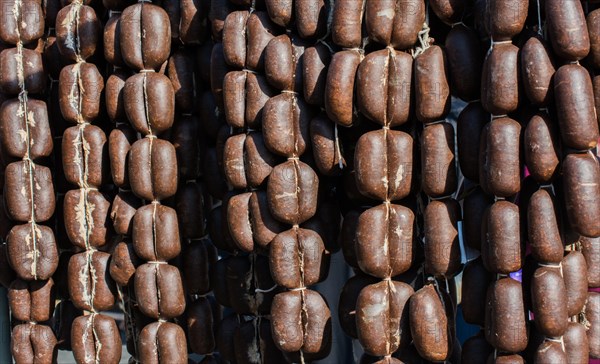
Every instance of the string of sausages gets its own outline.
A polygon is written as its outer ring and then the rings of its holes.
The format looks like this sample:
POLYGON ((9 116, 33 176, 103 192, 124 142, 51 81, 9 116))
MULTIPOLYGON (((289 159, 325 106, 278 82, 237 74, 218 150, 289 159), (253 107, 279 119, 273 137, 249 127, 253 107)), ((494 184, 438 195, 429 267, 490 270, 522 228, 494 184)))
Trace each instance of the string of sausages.
MULTIPOLYGON (((559 131, 562 169, 562 191, 566 218, 563 224, 570 225, 570 229, 579 236, 575 239, 564 236, 565 254, 559 263, 551 252, 558 248, 542 240, 537 246, 538 266, 531 279, 532 304, 537 330, 547 338, 537 347, 536 360, 572 362, 584 362, 585 353, 595 356, 593 349, 594 327, 590 327, 588 338, 583 334, 588 323, 586 319, 587 307, 592 308, 589 316, 593 317, 593 306, 598 307, 598 294, 587 293, 587 274, 586 261, 581 251, 581 244, 576 241, 600 236, 600 225, 584 217, 598 210, 597 203, 599 169, 597 157, 590 151, 596 147, 599 138, 597 112, 594 106, 592 81, 588 71, 578 63, 590 51, 590 40, 582 4, 567 4, 566 8, 556 1, 545 2, 546 26, 539 25, 550 40, 554 54, 564 62, 553 74, 554 95, 550 94, 548 98, 551 107, 553 95, 559 131), (567 39, 557 28, 577 21, 578 33, 567 39), (562 19, 562 13, 568 16, 562 19), (549 284, 554 287, 548 289, 549 284)), ((536 196, 543 201, 544 193, 540 190, 534 194, 530 203, 530 209, 536 196)), ((548 199, 548 207, 552 206, 553 200, 548 199)), ((554 146, 559 139, 553 135, 554 146)), ((548 74, 555 69, 548 67, 548 74)), ((552 183, 553 191, 555 181, 547 181, 552 183)))
MULTIPOLYGON (((227 221, 227 201, 232 195, 227 185, 221 182, 226 180, 224 166, 225 145, 231 133, 231 127, 227 124, 224 109, 224 81, 229 69, 224 57, 223 36, 226 19, 233 10, 233 4, 225 0, 211 1, 210 21, 213 44, 206 61, 209 65, 210 73, 209 77, 210 91, 205 93, 202 98, 202 114, 209 133, 214 144, 207 148, 204 170, 208 190, 214 201, 208 218, 209 236, 219 249, 233 255, 238 249, 232 237, 227 221)), ((216 350, 221 354, 217 357, 209 356, 214 361, 219 359, 235 363, 237 357, 256 358, 258 347, 254 339, 258 332, 254 326, 255 320, 249 320, 242 331, 240 315, 251 315, 257 311, 256 303, 262 299, 255 299, 253 287, 255 277, 254 267, 247 256, 229 256, 222 254, 221 258, 211 269, 211 286, 217 303, 225 308, 229 307, 233 308, 233 312, 214 323, 216 332, 215 337, 216 350), (236 332, 243 333, 236 339, 236 332), (252 339, 243 338, 248 336, 252 339)), ((256 295, 262 297, 262 293, 256 295)))
MULTIPOLYGON (((450 361, 453 355, 457 355, 457 342, 455 329, 456 313, 456 301, 451 295, 451 281, 461 270, 460 224, 462 219, 461 207, 455 198, 458 187, 458 179, 455 161, 455 136, 454 127, 444 120, 450 112, 451 100, 450 95, 451 89, 453 65, 448 60, 455 54, 450 46, 448 50, 437 45, 430 45, 422 40, 414 53, 415 117, 425 125, 421 135, 421 187, 429 201, 423 213, 424 223, 424 272, 431 283, 416 292, 410 304, 410 322, 414 345, 420 356, 426 359, 437 361, 450 361), (431 319, 427 318, 429 313, 418 304, 433 308, 437 313, 431 319), (440 289, 441 282, 445 283, 444 291, 440 289)), ((455 13, 447 14, 435 6, 440 2, 430 2, 431 10, 447 24, 454 24, 461 16, 461 9, 455 9, 455 13)), ((468 86, 451 91, 456 95, 472 93, 468 86)), ((418 38, 429 39, 429 26, 427 22, 418 38)))
POLYGON ((109 16, 104 28, 103 46, 104 52, 104 57, 109 64, 104 96, 107 116, 115 124, 108 137, 108 147, 109 159, 112 182, 118 190, 113 199, 110 216, 113 228, 117 236, 117 240, 113 249, 109 269, 111 278, 117 283, 120 306, 123 311, 126 331, 126 347, 133 360, 139 360, 137 345, 139 336, 144 322, 143 316, 138 308, 133 285, 136 268, 141 264, 141 259, 137 256, 131 239, 133 222, 136 210, 142 206, 142 201, 132 192, 128 172, 128 159, 132 144, 138 139, 138 135, 127 120, 123 99, 123 91, 127 78, 131 75, 131 71, 123 59, 120 38, 120 33, 122 10, 129 4, 125 3, 105 4, 109 9, 109 16))
POLYGON ((507 115, 516 111, 519 105, 519 86, 518 49, 511 41, 522 29, 527 13, 522 2, 509 5, 518 7, 513 18, 500 17, 505 3, 497 1, 487 2, 488 25, 490 34, 490 48, 484 60, 481 84, 481 102, 484 110, 491 114, 491 121, 484 126, 480 136, 479 181, 485 194, 494 196, 494 203, 486 210, 482 224, 481 254, 484 267, 497 278, 490 283, 487 294, 485 314, 485 338, 494 348, 493 359, 497 361, 504 356, 509 356, 503 360, 519 360, 519 353, 525 349, 527 344, 527 331, 524 301, 520 282, 507 275, 522 268, 522 246, 519 209, 513 197, 521 191, 521 175, 522 163, 520 154, 521 132, 521 124, 507 115), (511 320, 501 322, 500 318, 509 313, 511 320))
MULTIPOLYGON (((557 133, 556 128, 552 126, 546 107, 552 102, 552 94, 550 88, 555 69, 543 38, 543 25, 540 18, 537 25, 540 36, 530 38, 523 47, 523 59, 538 56, 542 61, 525 73, 524 88, 530 101, 540 107, 539 112, 531 118, 524 132, 523 142, 526 148, 524 152, 525 161, 534 179, 540 184, 540 188, 530 198, 527 211, 528 235, 533 258, 539 263, 531 278, 531 304, 537 329, 545 338, 538 348, 535 358, 536 361, 559 361, 563 362, 567 360, 564 336, 568 328, 566 280, 563 274, 563 260, 567 269, 573 264, 575 255, 563 257, 563 250, 554 200, 556 196, 552 179, 559 163, 557 133), (532 82, 543 82, 541 88, 532 82), (536 144, 544 147, 536 149, 536 144)), ((578 338, 580 345, 586 345, 587 339, 578 338)), ((578 330, 575 326, 570 330, 578 330)))
POLYGON ((206 31, 203 26, 205 19, 200 3, 180 1, 162 3, 171 20, 172 44, 179 44, 179 48, 173 52, 168 62, 167 73, 174 87, 176 120, 172 130, 171 138, 176 150, 180 183, 175 199, 175 208, 179 219, 180 233, 184 243, 184 248, 180 265, 187 297, 185 317, 185 328, 189 346, 189 352, 204 355, 203 363, 218 362, 215 338, 216 326, 221 318, 221 308, 210 294, 211 288, 209 273, 217 259, 217 252, 206 231, 205 222, 205 200, 202 181, 200 161, 204 159, 201 123, 195 106, 198 98, 197 82, 201 81, 198 76, 193 55, 193 46, 203 42, 206 31))
POLYGON ((150 319, 141 329, 137 338, 137 361, 144 363, 158 362, 181 363, 187 362, 186 336, 181 326, 170 321, 184 314, 186 305, 180 269, 168 263, 181 253, 181 244, 177 213, 175 209, 160 202, 175 195, 178 184, 178 168, 175 148, 169 141, 164 139, 163 134, 171 129, 174 121, 175 94, 171 80, 162 73, 170 53, 171 39, 171 29, 168 15, 161 7, 147 2, 139 2, 124 9, 120 18, 119 42, 124 63, 136 73, 126 79, 122 93, 124 110, 131 125, 142 137, 132 144, 127 156, 129 184, 134 195, 147 203, 135 210, 131 230, 133 250, 143 263, 136 268, 133 280, 133 285, 137 307, 142 314, 150 319))
MULTIPOLYGON (((303 38, 311 38, 312 34, 301 35, 300 29, 294 29, 290 20, 294 14, 303 14, 302 7, 296 3, 284 8, 279 2, 266 1, 267 13, 286 27, 286 34, 275 37, 268 44, 265 50, 265 68, 266 78, 270 85, 280 92, 267 101, 263 110, 263 135, 267 149, 288 160, 275 166, 268 180, 267 199, 271 215, 283 225, 269 245, 269 266, 275 283, 288 291, 275 294, 271 308, 271 319, 274 343, 285 354, 289 361, 302 363, 327 357, 331 346, 331 315, 325 299, 310 287, 324 280, 329 270, 329 261, 321 230, 308 222, 318 213, 320 181, 314 169, 304 161, 310 146, 310 122, 314 115, 313 108, 305 101, 303 84, 305 80, 303 74, 306 44, 303 38), (282 19, 274 14, 282 14, 282 19)), ((316 19, 307 19, 306 25, 314 23, 316 19)))
POLYGON ((107 182, 108 167, 104 157, 107 151, 106 136, 101 128, 90 123, 99 116, 101 93, 105 83, 95 64, 85 61, 95 54, 99 42, 100 24, 92 7, 75 1, 60 10, 56 19, 56 30, 58 50, 66 63, 76 62, 62 68, 59 77, 59 104, 62 116, 68 123, 75 124, 64 131, 62 141, 63 170, 67 182, 79 188, 68 190, 64 197, 63 206, 64 220, 67 236, 76 249, 68 264, 68 283, 71 300, 76 308, 84 311, 83 315, 74 319, 71 330, 71 346, 76 361, 83 363, 118 363, 120 359, 121 343, 119 331, 113 318, 99 313, 111 309, 116 301, 115 283, 108 276, 110 254, 102 250, 110 240, 110 231, 107 226, 111 203, 107 196, 98 190, 107 182))
POLYGON ((15 275, 9 287, 8 299, 13 320, 11 350, 17 363, 31 362, 35 357, 42 363, 52 363, 55 356, 57 339, 49 324, 53 314, 55 301, 53 274, 58 266, 58 251, 53 231, 50 227, 42 224, 49 221, 55 210, 54 186, 50 169, 42 164, 51 153, 53 146, 46 103, 34 97, 42 95, 46 85, 41 53, 36 50, 36 44, 44 34, 44 21, 33 22, 43 18, 41 4, 31 1, 16 1, 5 3, 0 11, 5 23, 0 34, 0 39, 9 46, 0 53, 0 88, 6 98, 0 109, 0 140, 3 148, 2 157, 7 163, 4 175, 4 207, 11 226, 6 239, 7 260, 15 275))
MULTIPOLYGON (((446 360, 452 349, 444 303, 432 285, 425 286, 415 294, 408 278, 416 257, 416 219, 413 210, 419 202, 406 199, 414 190, 413 138, 414 130, 407 122, 414 111, 424 124, 442 119, 449 110, 449 92, 441 47, 430 47, 424 2, 391 3, 365 2, 363 10, 353 2, 336 2, 333 20, 333 41, 347 49, 335 54, 330 65, 326 89, 326 108, 331 118, 342 125, 349 126, 356 121, 365 123, 355 113, 352 94, 340 104, 334 97, 344 90, 356 88, 356 110, 383 129, 365 132, 358 140, 354 152, 354 169, 357 189, 362 195, 384 203, 359 213, 345 216, 355 226, 354 252, 346 255, 347 259, 365 273, 382 280, 377 284, 367 277, 355 276, 347 283, 340 302, 356 300, 340 310, 356 317, 356 326, 346 327, 347 333, 357 336, 366 353, 362 360, 380 363, 401 362, 411 350, 417 350, 422 357, 435 361, 446 360), (361 35, 361 25, 363 14, 368 40, 386 47, 363 56, 364 42, 361 35), (416 87, 412 86, 414 71, 416 87), (415 105, 411 94, 414 90, 415 105), (351 49, 363 45, 359 50, 351 49)), ((447 171, 453 168, 453 147, 449 158, 435 154, 445 150, 442 143, 437 143, 435 132, 440 127, 444 144, 449 139, 443 134, 449 130, 443 123, 426 127, 423 138, 432 149, 422 151, 424 180, 440 183, 441 187, 431 185, 422 189, 435 197, 451 194, 454 188, 451 183, 444 185, 447 171)), ((435 247, 450 243, 444 233, 453 222, 444 223, 443 212, 436 204, 445 209, 445 202, 435 200, 428 207, 425 218, 426 239, 425 264, 428 274, 453 275, 447 271, 437 272, 434 258, 442 259, 445 252, 455 253, 455 249, 435 251, 435 247), (441 229, 436 237, 435 227, 441 229), (428 230, 428 222, 434 226, 428 230)))
MULTIPOLYGON (((274 280, 271 276, 266 256, 276 235, 284 229, 269 210, 266 186, 273 175, 275 166, 280 160, 266 145, 265 129, 266 105, 274 93, 265 76, 265 48, 274 36, 274 26, 270 21, 266 12, 256 10, 254 1, 243 4, 247 10, 232 11, 225 19, 222 38, 224 60, 229 69, 223 80, 223 109, 225 120, 230 129, 230 135, 225 142, 223 154, 224 176, 233 190, 226 198, 226 219, 230 236, 235 247, 247 255, 230 257, 228 271, 242 273, 246 278, 243 294, 248 295, 247 303, 240 306, 235 303, 236 297, 230 293, 230 303, 238 315, 234 320, 240 335, 233 340, 234 360, 243 362, 245 357, 252 358, 251 362, 285 361, 282 354, 277 348, 271 333, 269 311, 274 296, 277 292, 274 280), (248 192, 238 194, 234 190, 244 190, 248 192)), ((224 347, 221 352, 224 357, 224 347)))

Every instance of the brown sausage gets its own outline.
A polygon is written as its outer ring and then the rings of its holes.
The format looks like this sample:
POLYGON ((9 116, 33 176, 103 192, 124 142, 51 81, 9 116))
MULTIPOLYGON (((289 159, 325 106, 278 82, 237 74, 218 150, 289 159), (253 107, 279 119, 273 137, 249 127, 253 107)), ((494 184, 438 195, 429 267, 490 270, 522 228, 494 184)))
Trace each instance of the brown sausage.
POLYGON ((124 63, 119 42, 121 29, 121 14, 117 12, 110 15, 104 26, 103 37, 104 58, 111 64, 117 67, 123 67, 124 63))
POLYGON ((51 364, 56 362, 56 358, 57 350, 56 351, 57 339, 53 332, 51 327, 32 323, 24 323, 14 327, 12 331, 11 350, 16 362, 47 364, 51 364))
POLYGON ((48 320, 53 316, 55 305, 55 289, 53 279, 45 280, 37 280, 28 282, 18 279, 13 281, 8 289, 8 301, 12 316, 15 320, 31 322, 43 322, 48 320))
POLYGON ((324 94, 326 87, 326 80, 328 72, 328 66, 331 60, 331 54, 325 45, 318 43, 311 47, 307 47, 304 52, 303 59, 303 71, 302 75, 303 81, 303 93, 305 101, 312 105, 323 105, 324 101, 324 94))
POLYGON ((113 318, 100 314, 93 314, 85 316, 79 316, 73 321, 71 335, 71 343, 74 357, 77 362, 86 363, 92 358, 107 364, 119 364, 121 357, 122 346, 119 330, 113 318))
POLYGON ((445 51, 440 47, 435 45, 428 48, 422 53, 415 58, 414 65, 415 101, 415 110, 416 118, 423 123, 427 123, 444 119, 450 111, 450 102, 449 71, 445 51))
POLYGON ((600 358, 600 293, 596 292, 589 292, 588 294, 586 307, 585 312, 586 318, 590 324, 590 326, 587 332, 588 339, 589 345, 589 352, 591 358, 600 358))
POLYGON ((585 258, 588 271, 588 287, 593 288, 600 288, 600 238, 589 238, 581 236, 580 240, 582 247, 582 253, 585 258))
POLYGON ((110 200, 102 193, 96 190, 92 190, 74 189, 67 192, 64 197, 64 207, 63 211, 65 222, 64 222, 67 235, 72 244, 83 249, 98 248, 103 246, 108 243, 111 237, 112 233, 110 229, 110 200))
POLYGON ((255 12, 243 11, 236 11, 229 14, 225 20, 223 31, 223 47, 225 60, 230 66, 238 68, 245 68, 253 70, 261 70, 264 66, 264 50, 269 42, 274 36, 273 34, 275 30, 273 24, 269 19, 267 13, 262 11, 255 12))
POLYGON ((439 19, 448 24, 453 24, 460 21, 462 19, 464 11, 465 11, 466 3, 460 0, 433 0, 429 3, 432 9, 439 19))
POLYGON ((249 209, 249 201, 252 195, 251 192, 244 193, 235 195, 230 198, 227 203, 227 223, 232 239, 240 250, 247 252, 252 252, 254 249, 254 243, 252 227, 251 223, 252 219, 249 209))
POLYGON ((462 311, 465 322, 475 325, 485 327, 486 294, 489 283, 492 281, 492 276, 489 272, 485 270, 482 260, 479 258, 470 262, 465 266, 462 277, 462 288, 461 301, 462 311))
POLYGON ((274 23, 278 25, 283 27, 287 27, 290 23, 292 18, 293 13, 293 0, 265 0, 265 5, 270 18, 274 23))
POLYGON ((126 120, 126 115, 124 106, 123 89, 126 81, 129 76, 129 70, 118 69, 108 77, 106 81, 105 92, 105 102, 107 114, 111 121, 116 122, 120 121, 123 122, 126 120))
POLYGON ((550 52, 543 40, 539 37, 533 36, 526 41, 521 50, 520 60, 521 72, 524 90, 530 102, 535 105, 544 106, 548 105, 553 100, 553 76, 556 70, 550 57, 550 52))
POLYGON ((176 109, 182 113, 192 113, 195 108, 195 93, 196 91, 194 85, 196 75, 195 72, 195 63, 196 59, 188 52, 182 51, 180 50, 173 53, 169 59, 166 72, 173 86, 176 109))
POLYGON ((480 154, 480 182, 485 191, 496 196, 505 197, 509 197, 516 194, 521 189, 521 162, 520 149, 521 125, 516 121, 506 117, 493 120, 485 126, 482 136, 480 154))
POLYGON ((558 139, 556 125, 550 119, 547 113, 539 112, 531 118, 525 129, 523 137, 525 162, 530 173, 534 179, 540 183, 546 183, 552 180, 556 172, 559 163, 558 146, 558 139))
POLYGON ((127 156, 132 145, 137 138, 137 134, 129 125, 121 124, 111 131, 108 140, 108 157, 109 157, 112 180, 117 187, 126 187, 129 183, 127 171, 128 171, 127 156))
POLYGON ((568 363, 566 354, 560 342, 554 341, 546 340, 538 347, 535 353, 534 362, 537 363, 547 363, 566 364, 568 363))
POLYGON ((17 1, 19 0, 12 0, 4 3, 2 13, 3 23, 0 29, 0 39, 5 43, 15 45, 19 42, 26 44, 30 43, 42 37, 44 33, 45 14, 40 3, 33 0, 17 1), (18 9, 16 12, 12 9, 18 9))
POLYGON ((412 296, 409 303, 410 327, 414 345, 422 358, 432 361, 444 361, 449 357, 451 348, 450 343, 451 339, 448 330, 448 319, 445 313, 445 309, 443 304, 435 289, 432 285, 427 285, 416 292, 412 296))
POLYGON ((300 350, 304 353, 315 354, 328 349, 331 338, 331 324, 330 312, 324 300, 319 293, 310 290, 293 291, 277 294, 273 300, 271 311, 272 332, 275 345, 284 352, 295 352, 300 350))
POLYGON ((449 123, 444 122, 426 127, 423 131, 421 137, 421 141, 422 189, 429 197, 442 197, 450 195, 456 190, 457 184, 457 176, 454 153, 455 149, 454 140, 454 127, 449 123))
POLYGON ((318 178, 316 174, 310 166, 300 161, 288 161, 275 167, 270 175, 267 187, 267 194, 269 207, 273 217, 282 222, 292 225, 302 223, 316 214, 318 186, 318 178))
POLYGON ((301 97, 288 93, 283 93, 271 98, 265 103, 262 122, 264 142, 266 147, 275 154, 287 157, 295 157, 303 155, 309 145, 309 124, 312 117, 313 113, 309 105, 304 102, 301 97))
POLYGON ((424 215, 424 238, 425 272, 439 278, 448 278, 452 277, 459 272, 461 265, 461 255, 457 224, 461 219, 460 206, 456 200, 452 199, 446 199, 432 201, 427 205, 424 215))
MULTIPOLYGON (((354 107, 353 103, 355 78, 358 67, 361 61, 361 56, 359 52, 351 50, 335 53, 328 67, 324 98, 325 109, 330 119, 340 125, 347 127, 352 126, 354 119, 354 107)), ((349 0, 345 2, 338 2, 338 4, 355 4, 359 2, 355 0, 349 0)))
POLYGON ((203 191, 199 182, 187 181, 184 185, 180 186, 175 197, 175 207, 177 214, 181 236, 186 239, 200 239, 206 235, 205 218, 203 191))
POLYGON ((152 138, 145 138, 135 142, 131 148, 128 158, 129 170, 129 179, 132 191, 139 197, 147 201, 158 200, 162 200, 172 196, 176 193, 178 176, 177 172, 176 153, 172 144, 164 140, 152 138))
POLYGON ((357 299, 356 306, 356 320, 358 339, 367 353, 377 356, 382 355, 389 355, 399 349, 408 346, 410 342, 409 315, 409 300, 414 291, 412 287, 405 283, 393 281, 384 281, 369 285, 362 289, 357 299))
POLYGON ((198 240, 194 239, 184 248, 182 255, 182 261, 183 279, 187 294, 205 295, 212 290, 210 279, 210 272, 218 260, 217 249, 208 238, 198 240))
POLYGON ((38 222, 48 221, 54 213, 55 209, 55 201, 54 190, 51 171, 48 167, 40 165, 35 165, 30 161, 21 161, 10 163, 5 170, 5 183, 4 188, 5 206, 7 214, 11 219, 20 222, 26 222, 32 219, 38 222))
POLYGON ((121 14, 121 28, 119 41, 124 62, 130 67, 137 71, 145 69, 150 70, 158 70, 168 58, 170 52, 171 38, 171 30, 168 15, 162 8, 156 5, 147 3, 139 3, 127 7, 121 14))
POLYGON ((567 61, 576 61, 583 58, 589 53, 590 47, 590 40, 587 26, 581 2, 577 1, 551 0, 545 0, 545 10, 547 22, 546 24, 548 35, 552 42, 552 46, 555 54, 567 61))
POLYGON ((215 333, 214 326, 219 318, 221 312, 214 312, 214 310, 219 310, 215 304, 214 298, 204 297, 200 297, 195 301, 188 305, 186 312, 187 320, 187 336, 190 346, 190 351, 199 354, 207 354, 215 351, 215 333))
MULTIPOLYGON (((480 98, 480 93, 481 71, 483 62, 480 42, 475 31, 461 24, 452 27, 446 38, 445 45, 448 61, 452 94, 466 101, 472 101, 480 98)), ((441 1, 452 2, 447 0, 441 1)))
POLYGON ((479 154, 480 140, 485 124, 489 122, 490 118, 489 114, 483 109, 480 102, 474 102, 468 104, 461 112, 458 117, 456 127, 459 166, 462 172, 465 177, 475 182, 479 182, 479 154))
POLYGON ((519 81, 520 77, 518 55, 520 49, 512 44, 495 44, 484 60, 481 87, 481 98, 483 107, 492 114, 497 115, 505 115, 516 110, 519 105, 519 81))
POLYGON ((486 301, 486 338, 498 351, 513 352, 519 352, 525 349, 528 341, 525 317, 525 311, 521 284, 511 278, 506 277, 494 282, 488 290, 486 301))
POLYGON ((294 289, 311 286, 322 281, 326 278, 328 266, 325 256, 325 248, 321 238, 315 231, 299 228, 294 228, 278 234, 272 241, 270 245, 269 256, 269 264, 273 279, 277 285, 290 289, 294 289))
POLYGON ((8 261, 18 277, 25 280, 48 280, 56 270, 58 266, 58 251, 54 235, 52 229, 46 226, 29 223, 28 224, 18 225, 13 227, 7 237, 7 245, 8 261))
POLYGON ((357 91, 357 102, 359 110, 366 116, 380 125, 394 127, 406 123, 412 110, 411 103, 411 92, 412 58, 408 53, 398 52, 394 50, 385 49, 368 54, 359 65, 356 77, 357 91))
POLYGON ((528 0, 490 0, 487 5, 487 27, 493 41, 502 41, 509 40, 522 32, 528 13, 528 0))
POLYGON ((132 223, 133 218, 137 209, 142 205, 142 201, 138 198, 130 191, 120 191, 114 198, 112 203, 110 216, 113 222, 113 227, 117 235, 131 235, 132 223))
POLYGON ((26 104, 18 99, 9 99, 2 103, 0 110, 0 137, 2 141, 2 157, 8 159, 21 159, 27 155, 33 160, 36 160, 50 155, 53 145, 46 104, 42 101, 33 99, 27 99, 26 104))
POLYGON ((68 122, 75 123, 93 120, 97 118, 100 112, 100 108, 101 94, 104 88, 104 81, 95 64, 83 62, 64 67, 61 72, 59 78, 59 103, 62 115, 68 122))
POLYGON ((567 294, 564 281, 562 277, 558 265, 556 268, 543 266, 536 269, 531 282, 532 307, 535 315, 535 323, 540 333, 549 337, 561 337, 565 332, 569 323, 567 313, 567 294))
POLYGON ((183 288, 180 273, 178 268, 169 264, 151 263, 147 263, 137 267, 134 279, 134 286, 140 310, 143 314, 154 319, 164 318, 169 319, 180 316, 185 311, 185 304, 183 288))
POLYGON ((484 264, 490 272, 507 274, 519 270, 522 265, 522 250, 519 211, 518 206, 508 201, 496 201, 487 211, 484 218, 484 224, 482 228, 482 255, 484 264))
POLYGON ((62 142, 62 159, 64 174, 67 181, 82 188, 87 186, 98 188, 109 179, 108 163, 109 161, 107 139, 103 130, 96 125, 84 125, 72 126, 64 131, 62 142))
POLYGON ((328 10, 333 12, 333 16, 331 26, 332 39, 334 43, 344 48, 356 48, 360 46, 362 41, 362 37, 361 33, 362 25, 363 11, 365 3, 365 0, 340 0, 335 2, 333 9, 328 10))
POLYGON ((600 220, 596 218, 600 212, 600 170, 597 158, 586 154, 568 154, 563 161, 563 181, 566 211, 570 223, 575 231, 582 235, 590 237, 596 237, 600 236, 600 220))
POLYGON ((153 322, 142 329, 139 336, 138 349, 139 347, 139 360, 148 364, 170 363, 175 364, 188 364, 188 359, 185 333, 179 325, 169 322, 153 322))
MULTIPOLYGON (((560 233, 553 200, 550 194, 544 189, 540 189, 533 194, 529 200, 527 211, 528 229, 528 236, 532 254, 536 261, 546 263, 560 263, 563 257, 563 246, 560 233)), ((548 335, 555 337, 561 335, 548 335)))
POLYGON ((263 113, 262 111, 265 104, 274 93, 264 76, 244 71, 233 71, 226 74, 223 83, 224 107, 225 119, 229 125, 235 128, 243 128, 246 126, 255 129, 260 129, 263 113))
POLYGON ((235 11, 228 14, 223 25, 223 51, 225 60, 227 64, 233 67, 242 68, 244 67, 247 55, 246 54, 247 51, 246 46, 247 42, 246 37, 246 24, 250 13, 246 11, 235 11))
POLYGON ((365 24, 367 33, 371 39, 384 45, 388 45, 397 49, 407 49, 413 46, 417 42, 418 34, 422 29, 425 18, 425 3, 421 0, 413 0, 398 2, 391 0, 378 1, 366 1, 365 8, 365 24))
POLYGON ((355 155, 356 184, 360 192, 365 196, 382 201, 393 201, 402 199, 410 194, 412 183, 412 171, 413 163, 412 159, 413 141, 409 134, 399 131, 383 129, 369 132, 361 136, 356 146, 355 155))
POLYGON ((590 50, 589 59, 592 65, 596 68, 600 68, 600 11, 597 9, 590 12, 587 16, 587 27, 589 32, 590 44, 590 50))
POLYGON ((567 295, 567 309, 569 317, 574 316, 582 312, 586 303, 587 295, 587 277, 585 277, 587 270, 585 259, 579 251, 570 251, 563 259, 561 263, 562 267, 563 277, 565 284, 567 295))
POLYGON ((303 54, 305 49, 304 44, 300 42, 288 35, 282 35, 272 39, 265 49, 265 72, 267 79, 273 87, 279 90, 289 90, 297 92, 301 92, 303 89, 301 73, 303 68, 303 54))
POLYGON ((37 94, 43 92, 46 87, 46 75, 43 68, 42 55, 36 51, 24 48, 21 55, 17 52, 17 48, 9 48, 3 50, 0 54, 0 90, 4 93, 10 95, 17 95, 22 91, 22 87, 31 94, 37 94))
POLYGON ((145 72, 136 74, 128 78, 124 85, 123 92, 124 110, 133 128, 140 132, 143 136, 151 134, 157 135, 169 129, 173 125, 175 105, 175 94, 171 81, 163 74, 151 72, 145 72))
POLYGON ((577 364, 589 364, 589 344, 587 334, 587 330, 585 326, 579 323, 574 322, 570 322, 564 335, 563 336, 568 363, 577 364))
MULTIPOLYGON (((493 355, 493 347, 486 341, 482 331, 473 336, 468 339, 463 343, 461 353, 461 360, 460 364, 481 363, 486 363, 488 356, 493 355)), ((485 299, 483 303, 485 307, 485 299)))
POLYGON ((109 274, 109 264, 110 254, 104 252, 94 251, 88 251, 76 254, 69 259, 68 272, 68 281, 70 297, 77 308, 89 311, 103 311, 111 309, 114 305, 116 301, 116 287, 109 274))
POLYGON ((101 35, 101 24, 96 15, 95 11, 92 7, 78 3, 73 3, 64 7, 58 12, 56 20, 56 34, 58 47, 62 56, 72 62, 76 62, 81 59, 85 60, 94 55, 97 49, 101 35))
POLYGON ((266 191, 255 191, 250 198, 248 207, 251 218, 250 222, 254 240, 262 249, 266 249, 278 233, 284 231, 284 225, 282 224, 273 217, 269 210, 268 200, 266 191))
POLYGON ((120 286, 126 286, 131 282, 136 268, 141 264, 140 260, 135 253, 132 244, 125 241, 120 241, 115 247, 111 254, 109 270, 111 278, 120 286))
POLYGON ((321 174, 328 176, 335 176, 340 174, 343 167, 346 163, 341 149, 340 142, 335 129, 337 127, 324 113, 320 113, 317 117, 313 118, 310 124, 310 134, 314 160, 317 168, 321 174))
POLYGON ((178 226, 178 220, 176 212, 173 208, 154 203, 146 205, 138 209, 135 214, 133 219, 132 234, 132 241, 135 252, 138 257, 146 261, 168 261, 173 259, 178 256, 181 251, 180 238, 178 226))
MULTIPOLYGON (((593 86, 588 71, 580 65, 574 64, 568 64, 559 68, 555 74, 554 79, 554 90, 555 94, 557 115, 562 138, 564 145, 570 148, 581 150, 586 150, 594 148, 597 144, 599 136, 598 124, 595 112, 595 108, 593 96, 593 86)), ((574 1, 565 1, 569 4, 574 1)))
POLYGON ((296 18, 296 29, 300 37, 307 39, 320 37, 324 35, 327 30, 327 10, 324 0, 312 0, 308 1, 294 1, 294 14, 296 18))
POLYGON ((360 215, 356 228, 355 252, 358 265, 363 272, 381 279, 392 277, 404 273, 410 268, 414 254, 413 249, 413 238, 414 214, 409 208, 399 205, 385 203, 369 209, 360 215))

